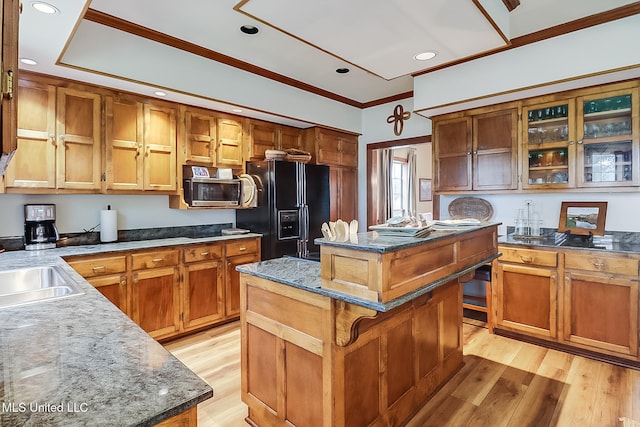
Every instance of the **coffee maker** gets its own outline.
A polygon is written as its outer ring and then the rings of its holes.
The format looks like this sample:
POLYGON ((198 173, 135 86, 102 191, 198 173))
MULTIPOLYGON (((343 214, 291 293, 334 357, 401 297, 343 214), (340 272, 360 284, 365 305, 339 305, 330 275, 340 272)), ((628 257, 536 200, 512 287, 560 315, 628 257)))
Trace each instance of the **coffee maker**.
POLYGON ((59 235, 55 223, 56 216, 54 204, 24 204, 25 222, 25 250, 35 250, 55 248, 59 235))

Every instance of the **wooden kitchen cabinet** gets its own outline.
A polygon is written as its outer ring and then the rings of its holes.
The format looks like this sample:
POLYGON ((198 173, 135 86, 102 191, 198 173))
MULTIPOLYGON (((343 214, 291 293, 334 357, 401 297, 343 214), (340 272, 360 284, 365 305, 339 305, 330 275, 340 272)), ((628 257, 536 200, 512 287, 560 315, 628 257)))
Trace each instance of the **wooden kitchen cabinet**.
POLYGON ((330 166, 330 220, 335 221, 341 219, 348 222, 357 218, 357 170, 353 168, 334 166, 330 166))
POLYGON ((287 126, 280 125, 273 123, 249 119, 247 125, 248 126, 246 147, 247 151, 247 160, 252 161, 260 161, 265 159, 265 152, 268 150, 278 150, 285 151, 289 149, 299 149, 302 145, 302 130, 287 126))
POLYGON ((7 170, 6 187, 82 190, 91 192, 99 190, 101 185, 101 95, 90 91, 55 86, 44 79, 19 79, 18 88, 18 115, 17 124, 18 148, 7 170))
POLYGON ((558 295, 557 272, 557 253, 527 249, 506 248, 500 247, 499 251, 503 254, 494 265, 497 277, 497 283, 493 286, 495 314, 494 324, 496 328, 502 328, 544 338, 553 338, 557 337, 558 295))
POLYGON ((594 94, 577 98, 576 103, 576 137, 577 141, 576 166, 576 186, 581 187, 610 187, 635 186, 640 183, 640 175, 637 170, 640 163, 639 145, 640 131, 638 122, 639 118, 637 105, 640 101, 638 88, 626 88, 594 94))
MULTIPOLYGON (((0 137, 0 160, 7 154, 14 152, 17 147, 16 125, 17 115, 17 101, 18 97, 16 85, 19 67, 18 64, 18 39, 20 14, 22 9, 22 3, 18 0, 1 0, 0 5, 1 10, 0 19, 2 22, 2 30, 0 33, 1 48, 0 59, 2 66, 1 72, 3 81, 10 76, 13 78, 13 88, 5 87, 3 91, 10 92, 12 96, 5 92, 0 99, 1 106, 0 111, 0 119, 2 122, 2 133, 0 137)), ((2 190, 3 184, 0 178, 0 193, 2 190)))
POLYGON ((225 317, 230 318, 239 316, 240 310, 240 275, 236 268, 239 265, 260 261, 260 239, 243 239, 236 241, 231 241, 226 243, 225 272, 225 317))
POLYGON ((106 189, 111 190, 144 190, 144 139, 144 120, 143 103, 139 98, 123 95, 105 97, 105 167, 106 189))
POLYGON ((523 145, 523 188, 566 188, 575 186, 575 143, 576 139, 575 128, 575 101, 571 99, 554 100, 530 105, 526 103, 523 109, 523 115, 526 119, 527 127, 523 126, 523 145))
POLYGON ((302 145, 302 139, 303 137, 301 129, 296 128, 288 126, 280 125, 279 128, 278 149, 285 151, 289 149, 299 149, 302 145))
POLYGON ((217 115, 217 148, 216 146, 217 154, 216 161, 218 167, 224 167, 237 168, 243 166, 243 125, 240 117, 224 115, 217 115))
POLYGON ((201 163, 213 166, 216 162, 216 117, 210 111, 190 108, 184 112, 184 116, 186 132, 185 138, 186 150, 186 156, 185 160, 188 162, 201 163))
POLYGON ((358 139, 357 135, 349 134, 332 130, 315 127, 303 130, 303 149, 312 154, 312 163, 330 165, 336 166, 357 167, 358 139))
POLYGON ((184 248, 184 273, 182 325, 184 331, 190 330, 213 324, 224 318, 224 263, 223 259, 224 245, 220 243, 207 245, 189 246, 184 248))
POLYGON ((495 111, 489 109, 475 110, 461 116, 460 112, 451 116, 444 116, 434 120, 434 150, 436 189, 440 191, 481 190, 508 190, 517 188, 517 179, 518 109, 514 107, 506 108, 495 111))
POLYGON ((174 107, 167 105, 160 105, 145 103, 144 108, 144 149, 143 153, 144 159, 144 190, 175 191, 177 187, 176 162, 176 147, 177 141, 176 118, 177 112, 174 107))
POLYGON ((180 296, 179 253, 177 249, 137 252, 131 255, 132 271, 132 319, 151 336, 157 339, 169 337, 179 332, 180 328, 180 296))
POLYGON ((261 161, 265 159, 265 152, 268 150, 279 150, 278 144, 279 142, 278 127, 275 123, 266 122, 250 119, 247 125, 248 129, 247 136, 247 142, 246 146, 247 150, 247 159, 250 161, 261 161))
POLYGON ((638 285, 639 257, 597 252, 587 254, 576 251, 568 251, 565 255, 565 270, 563 288, 564 319, 563 342, 591 350, 602 351, 617 355, 638 357, 638 302, 639 298, 638 285))
POLYGON ((82 276, 124 313, 130 316, 127 266, 126 255, 104 256, 97 256, 75 257, 67 259, 68 264, 82 276))
POLYGON ((107 95, 105 99, 105 149, 106 155, 105 168, 106 190, 155 191, 176 191, 176 110, 168 105, 148 103, 145 99, 127 95, 107 95))

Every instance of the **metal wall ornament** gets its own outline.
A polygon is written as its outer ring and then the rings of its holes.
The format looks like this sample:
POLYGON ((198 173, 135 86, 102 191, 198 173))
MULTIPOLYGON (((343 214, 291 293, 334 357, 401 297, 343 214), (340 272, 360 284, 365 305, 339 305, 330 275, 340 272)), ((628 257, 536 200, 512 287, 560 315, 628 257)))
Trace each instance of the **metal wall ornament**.
POLYGON ((399 137, 402 133, 404 125, 404 121, 409 119, 411 116, 411 112, 405 112, 403 106, 399 104, 395 106, 393 114, 387 117, 387 123, 393 123, 394 127, 394 134, 399 137))

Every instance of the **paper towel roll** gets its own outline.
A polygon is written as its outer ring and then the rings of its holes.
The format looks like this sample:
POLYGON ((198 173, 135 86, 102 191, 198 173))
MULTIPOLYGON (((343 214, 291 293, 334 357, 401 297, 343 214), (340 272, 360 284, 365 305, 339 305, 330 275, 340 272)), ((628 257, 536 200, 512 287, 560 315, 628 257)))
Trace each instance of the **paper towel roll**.
POLYGON ((101 242, 113 242, 117 240, 117 211, 113 210, 102 210, 100 214, 100 238, 101 242))

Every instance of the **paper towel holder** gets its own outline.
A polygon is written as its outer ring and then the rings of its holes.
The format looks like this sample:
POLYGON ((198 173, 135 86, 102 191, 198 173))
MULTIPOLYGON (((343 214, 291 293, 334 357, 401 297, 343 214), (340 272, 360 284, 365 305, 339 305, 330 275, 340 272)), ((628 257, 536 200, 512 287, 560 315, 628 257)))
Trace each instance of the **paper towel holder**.
POLYGON ((117 229, 117 213, 115 210, 111 210, 111 205, 107 205, 107 209, 100 212, 100 241, 105 243, 117 241, 118 232, 117 229))

